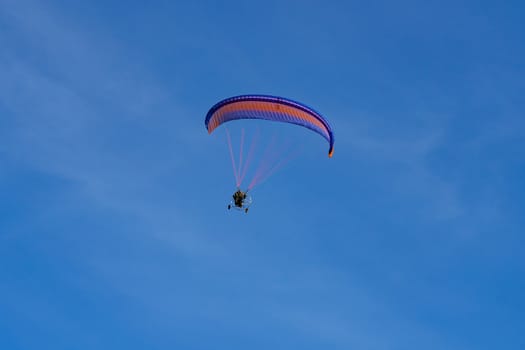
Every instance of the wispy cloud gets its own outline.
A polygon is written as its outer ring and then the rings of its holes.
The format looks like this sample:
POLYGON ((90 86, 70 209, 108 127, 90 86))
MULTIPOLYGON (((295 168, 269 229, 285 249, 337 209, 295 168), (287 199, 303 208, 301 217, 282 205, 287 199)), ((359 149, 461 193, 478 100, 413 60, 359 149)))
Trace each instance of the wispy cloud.
MULTIPOLYGON (((126 47, 108 33, 102 33, 41 2, 11 0, 0 3, 0 24, 10 35, 1 37, 0 70, 0 108, 6 112, 0 120, 0 164, 17 164, 69 183, 36 210, 51 221, 61 221, 74 212, 72 220, 107 215, 106 226, 75 242, 83 249, 74 249, 66 261, 81 264, 79 275, 66 275, 67 283, 102 295, 119 296, 145 313, 129 323, 156 318, 154 324, 171 331, 190 322, 195 333, 202 324, 221 325, 231 338, 266 326, 277 334, 291 334, 324 347, 389 349, 396 348, 454 348, 455 340, 430 322, 421 321, 413 310, 396 306, 396 292, 440 294, 433 306, 443 303, 456 291, 431 290, 438 283, 422 276, 429 271, 412 266, 425 263, 421 252, 408 263, 398 255, 383 258, 381 249, 361 253, 377 264, 382 286, 389 286, 389 279, 397 278, 404 287, 379 293, 368 281, 356 276, 357 267, 339 267, 331 259, 344 259, 364 248, 340 246, 335 234, 353 234, 347 207, 333 208, 305 217, 301 210, 313 203, 286 203, 296 212, 279 213, 279 203, 266 211, 272 219, 248 216, 222 218, 208 209, 223 200, 206 198, 202 185, 217 194, 212 177, 220 172, 198 163, 205 144, 197 141, 206 136, 201 122, 185 118, 188 107, 156 79, 126 47), (321 238, 330 247, 330 257, 323 256, 321 238), (335 211, 341 221, 326 222, 335 211)), ((328 177, 328 186, 344 180, 353 167, 337 166, 351 159, 382 172, 383 187, 376 195, 390 194, 416 216, 422 216, 428 228, 452 222, 455 229, 474 232, 499 210, 497 194, 483 186, 482 204, 470 202, 463 191, 464 173, 444 172, 435 161, 453 141, 450 115, 436 115, 420 105, 416 117, 398 124, 384 116, 366 114, 344 120, 333 113, 337 128, 336 156, 331 161, 339 176, 328 177)), ((59 333, 61 326, 90 341, 91 336, 75 325, 75 319, 42 296, 24 295, 8 286, 1 290, 12 312, 44 326, 53 317, 57 322, 49 326, 59 333), (31 314, 34 308, 47 316, 31 314)), ((216 64, 223 67, 243 61, 244 50, 229 42, 230 55, 239 57, 216 64)), ((491 132, 473 137, 470 146, 483 150, 494 136, 491 132)), ((34 236, 39 233, 37 225, 19 223, 22 232, 34 236)), ((74 223, 56 240, 72 238, 81 224, 74 223)), ((241 71, 252 72, 261 81, 253 64, 243 62, 241 71)), ((501 138, 516 134, 509 128, 501 128, 501 138)), ((199 49, 200 43, 189 36, 185 40, 199 49)), ((465 161, 472 154, 468 149, 458 160, 465 161)), ((134 328, 143 330, 153 326, 144 322, 134 328)), ((224 175, 230 176, 225 152, 224 175)), ((2 236, 9 245, 17 236, 2 236)), ((205 162, 214 163, 215 149, 205 162)), ((238 75, 238 79, 246 81, 254 77, 238 75)), ((434 242, 423 239, 425 246, 434 246, 434 242)), ((441 259, 426 264, 444 265, 441 259)), ((346 191, 333 195, 348 196, 346 191)), ((419 246, 399 250, 417 250, 419 246)))
MULTIPOLYGON (((187 229, 180 214, 177 220, 166 220, 182 209, 173 203, 154 204, 143 199, 148 196, 159 195, 158 181, 166 181, 166 185, 173 185, 169 178, 177 175, 177 168, 188 159, 187 155, 165 150, 186 148, 193 140, 187 138, 181 128, 185 124, 179 120, 174 120, 173 115, 181 112, 181 108, 169 99, 165 89, 134 64, 126 55, 126 50, 110 39, 90 30, 89 34, 80 26, 67 20, 58 12, 40 3, 27 3, 11 2, 2 4, 2 19, 15 40, 7 43, 0 59, 0 69, 3 73, 0 85, 0 102, 7 111, 8 126, 2 129, 3 140, 0 150, 4 157, 33 167, 37 170, 77 183, 76 191, 103 207, 140 218, 157 239, 168 239, 162 232, 187 229), (25 55, 28 49, 37 55, 25 55)), ((191 237, 181 238, 180 245, 203 246, 205 239, 192 234, 200 243, 191 243, 191 237)), ((176 240, 177 234, 171 234, 170 241, 176 240)), ((177 188, 171 188, 175 197, 177 188)), ((181 248, 187 252, 196 250, 181 248)))

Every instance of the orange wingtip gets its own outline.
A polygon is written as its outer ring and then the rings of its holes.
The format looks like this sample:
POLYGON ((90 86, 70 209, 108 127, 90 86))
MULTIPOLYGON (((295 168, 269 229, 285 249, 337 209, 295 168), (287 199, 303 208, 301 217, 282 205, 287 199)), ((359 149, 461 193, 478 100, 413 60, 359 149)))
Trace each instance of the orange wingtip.
POLYGON ((331 159, 333 155, 333 149, 331 149, 328 155, 331 159))

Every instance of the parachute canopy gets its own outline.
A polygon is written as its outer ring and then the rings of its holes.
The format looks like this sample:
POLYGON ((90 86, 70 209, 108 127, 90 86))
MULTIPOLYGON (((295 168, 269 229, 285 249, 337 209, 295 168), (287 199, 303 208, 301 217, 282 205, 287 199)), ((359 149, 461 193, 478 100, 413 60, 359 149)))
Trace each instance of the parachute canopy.
POLYGON ((305 127, 319 134, 329 142, 329 150, 328 155, 332 158, 334 142, 333 132, 327 121, 317 112, 311 108, 301 103, 286 98, 266 95, 242 95, 224 99, 213 106, 206 115, 205 124, 208 133, 212 133, 217 127, 226 122, 241 119, 260 119, 295 124, 305 127))

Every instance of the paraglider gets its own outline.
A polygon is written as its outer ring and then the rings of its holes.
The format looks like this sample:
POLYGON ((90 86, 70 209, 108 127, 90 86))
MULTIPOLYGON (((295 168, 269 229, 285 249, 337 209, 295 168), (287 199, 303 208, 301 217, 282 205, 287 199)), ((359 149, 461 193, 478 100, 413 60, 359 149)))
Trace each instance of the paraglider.
POLYGON ((232 195, 233 201, 228 205, 228 209, 232 209, 232 204, 234 208, 245 211, 245 213, 248 213, 248 210, 251 203, 252 202, 251 197, 248 196, 248 191, 244 192, 239 189, 237 189, 237 191, 232 195))
MULTIPOLYGON (((332 158, 334 150, 334 137, 332 129, 327 120, 319 113, 313 109, 297 101, 281 97, 266 95, 241 95, 225 99, 215 104, 208 112, 205 119, 205 126, 209 135, 222 124, 236 120, 258 119, 297 125, 309 129, 323 137, 329 143, 328 156, 332 158)), ((248 212, 248 208, 252 201, 248 194, 251 189, 272 173, 282 162, 266 169, 266 175, 261 171, 257 172, 246 191, 239 190, 246 171, 248 161, 241 170, 241 164, 237 168, 232 149, 229 133, 226 129, 234 174, 236 179, 237 191, 232 195, 233 201, 228 205, 228 209, 234 208, 248 212)), ((243 129, 239 157, 242 164, 242 143, 244 139, 244 129, 243 129)))

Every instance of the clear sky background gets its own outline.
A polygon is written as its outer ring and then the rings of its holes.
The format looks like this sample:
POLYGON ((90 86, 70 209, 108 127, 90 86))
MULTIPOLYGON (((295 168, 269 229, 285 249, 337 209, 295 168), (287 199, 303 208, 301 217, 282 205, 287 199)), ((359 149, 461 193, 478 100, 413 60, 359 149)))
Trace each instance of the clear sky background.
POLYGON ((153 1, 46 1, 0 0, 0 349, 495 349, 525 349, 525 259, 524 255, 525 135, 524 1, 153 1), (290 139, 305 143, 303 155, 253 191, 254 204, 249 214, 225 210, 235 187, 223 129, 208 136, 203 123, 208 108, 223 98, 247 92, 281 95, 309 104, 330 119, 336 135, 334 158, 327 159, 327 142, 306 130, 290 129, 290 139))

